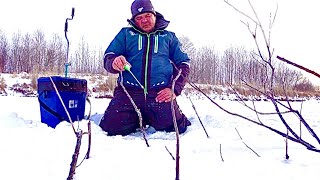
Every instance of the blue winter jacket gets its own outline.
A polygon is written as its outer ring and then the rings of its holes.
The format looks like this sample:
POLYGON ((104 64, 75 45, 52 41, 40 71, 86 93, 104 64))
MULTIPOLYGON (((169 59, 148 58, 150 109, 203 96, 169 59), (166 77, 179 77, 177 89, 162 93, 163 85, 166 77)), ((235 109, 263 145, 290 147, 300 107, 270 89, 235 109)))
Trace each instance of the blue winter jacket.
MULTIPOLYGON (((107 48, 104 55, 104 66, 107 71, 113 73, 118 73, 120 72, 112 68, 112 63, 117 56, 123 55, 131 65, 131 72, 136 76, 137 80, 127 71, 123 71, 123 83, 125 87, 142 89, 139 83, 144 87, 145 94, 151 89, 159 90, 167 87, 171 88, 173 78, 177 75, 178 69, 183 69, 180 77, 176 82, 174 89, 176 95, 180 95, 189 73, 189 63, 190 59, 186 53, 182 51, 180 42, 174 33, 169 31, 165 30, 169 23, 161 14, 157 12, 156 15, 157 16, 155 30, 149 34, 142 31, 136 26, 133 19, 128 20, 128 21, 132 27, 128 27, 122 28, 107 48)), ((120 83, 120 75, 117 82, 120 83)))

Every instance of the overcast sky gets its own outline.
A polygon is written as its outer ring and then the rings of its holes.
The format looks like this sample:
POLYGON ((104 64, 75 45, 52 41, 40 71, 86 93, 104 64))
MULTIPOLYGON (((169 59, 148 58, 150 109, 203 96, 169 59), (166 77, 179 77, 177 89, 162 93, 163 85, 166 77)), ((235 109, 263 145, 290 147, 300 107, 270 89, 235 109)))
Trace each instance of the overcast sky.
MULTIPOLYGON (((78 40, 84 37, 90 44, 92 48, 100 48, 105 49, 121 27, 129 25, 126 20, 131 17, 130 8, 132 0, 50 0, 0 0, 1 4, 0 9, 0 29, 9 35, 20 31, 23 35, 26 32, 32 33, 39 29, 44 31, 48 37, 54 33, 60 34, 64 38, 64 25, 65 19, 71 16, 71 8, 75 7, 75 15, 74 20, 69 21, 69 29, 68 36, 72 46, 76 46, 78 40)), ((179 36, 188 36, 197 47, 202 46, 213 46, 218 50, 224 50, 231 46, 244 46, 248 48, 253 48, 254 42, 245 26, 239 20, 247 21, 245 18, 221 0, 152 0, 155 10, 160 12, 171 22, 168 29, 174 31, 179 36)), ((271 36, 271 46, 275 48, 276 55, 279 55, 320 73, 319 43, 320 41, 320 22, 318 17, 320 17, 319 4, 318 0, 251 0, 258 14, 261 18, 267 30, 267 22, 270 13, 274 14, 278 3, 278 12, 271 36)), ((252 15, 247 0, 228 0, 233 4, 252 15)), ((320 85, 320 79, 313 76, 306 75, 315 83, 320 85)))

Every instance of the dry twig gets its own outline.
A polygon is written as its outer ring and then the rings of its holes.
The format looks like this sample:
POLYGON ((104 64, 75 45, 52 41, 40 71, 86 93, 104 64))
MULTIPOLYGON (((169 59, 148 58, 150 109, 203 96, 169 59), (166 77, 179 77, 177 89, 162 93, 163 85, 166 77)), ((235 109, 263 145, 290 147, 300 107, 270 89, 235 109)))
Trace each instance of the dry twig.
POLYGON ((190 103, 191 101, 192 106, 195 111, 196 114, 203 129, 208 139, 209 138, 210 138, 201 120, 195 107, 191 99, 189 97, 190 103))
POLYGON ((316 77, 320 78, 320 74, 316 72, 305 67, 293 62, 286 59, 282 57, 278 56, 277 55, 277 59, 278 59, 291 65, 296 67, 309 73, 316 76, 316 77))
POLYGON ((220 143, 220 148, 219 152, 220 150, 220 156, 223 163, 224 161, 222 154, 222 145, 220 143))
MULTIPOLYGON (((180 144, 179 131, 176 118, 174 107, 173 98, 173 93, 171 96, 171 108, 173 120, 175 132, 176 134, 176 179, 174 180, 179 180, 180 161, 180 144)), ((175 84, 177 80, 180 76, 182 71, 182 69, 179 69, 179 71, 176 77, 173 79, 171 91, 174 92, 174 90, 175 84)))
POLYGON ((166 145, 165 147, 166 151, 167 151, 173 160, 175 160, 174 156, 172 154, 167 147, 166 145))
POLYGON ((238 135, 245 146, 249 149, 259 157, 261 156, 256 152, 244 142, 238 130, 237 129, 236 127, 235 130, 236 130, 238 135))
POLYGON ((78 158, 81 145, 82 135, 83 135, 82 131, 78 132, 77 133, 77 140, 75 150, 73 155, 71 164, 70 165, 70 169, 69 174, 67 180, 73 180, 74 178, 75 170, 77 166, 77 162, 78 158))
POLYGON ((130 101, 134 108, 137 113, 138 117, 139 117, 139 121, 140 129, 142 133, 144 139, 147 146, 147 147, 151 147, 150 146, 146 137, 145 127, 144 129, 143 124, 143 122, 142 115, 140 111, 136 105, 132 98, 126 89, 123 84, 123 79, 122 72, 120 72, 121 79, 120 84, 130 101))

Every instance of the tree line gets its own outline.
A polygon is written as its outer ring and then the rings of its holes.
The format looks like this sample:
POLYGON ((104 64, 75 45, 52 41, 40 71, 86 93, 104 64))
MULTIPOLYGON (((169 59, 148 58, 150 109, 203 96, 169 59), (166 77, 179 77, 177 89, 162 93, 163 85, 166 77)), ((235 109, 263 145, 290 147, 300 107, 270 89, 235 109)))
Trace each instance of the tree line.
MULTIPOLYGON (((204 46, 196 49, 194 45, 186 36, 179 38, 181 42, 183 50, 188 53, 191 60, 191 67, 190 80, 195 83, 218 85, 240 85, 244 82, 256 85, 262 87, 268 80, 268 69, 264 63, 258 61, 258 56, 253 50, 249 51, 242 47, 231 47, 221 52, 216 51, 213 47, 204 46)), ((18 73, 25 72, 35 74, 53 73, 54 74, 63 74, 67 57, 67 47, 65 39, 55 34, 47 38, 42 30, 37 30, 32 34, 28 34, 14 33, 10 40, 0 29, 0 73, 18 73)), ((108 73, 103 69, 103 57, 104 49, 91 49, 88 42, 87 43, 83 37, 78 45, 71 45, 78 47, 69 54, 68 60, 71 65, 70 72, 75 73, 95 73, 104 74, 108 73)), ((300 71, 294 70, 280 62, 274 65, 275 69, 275 86, 292 89, 297 88, 298 90, 311 91, 315 88, 309 80, 304 77, 300 71)))
MULTIPOLYGON (((64 67, 67 62, 67 45, 65 39, 54 33, 50 38, 46 37, 44 32, 40 30, 35 31, 33 34, 25 33, 27 34, 14 33, 10 40, 0 29, 0 72, 5 73, 18 73, 25 72, 35 74, 56 73, 61 75, 64 71, 64 67)), ((77 47, 73 52, 69 53, 68 61, 71 65, 70 72, 77 73, 103 73, 104 71, 102 61, 103 51, 99 51, 90 49, 89 44, 82 38, 77 47)))

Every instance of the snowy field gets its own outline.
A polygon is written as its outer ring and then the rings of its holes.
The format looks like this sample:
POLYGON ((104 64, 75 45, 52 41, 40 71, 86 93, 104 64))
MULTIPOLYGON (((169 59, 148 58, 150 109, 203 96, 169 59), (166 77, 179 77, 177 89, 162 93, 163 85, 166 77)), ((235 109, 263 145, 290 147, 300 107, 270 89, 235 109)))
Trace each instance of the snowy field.
MULTIPOLYGON (((285 139, 279 135, 245 120, 226 114, 205 98, 193 96, 192 100, 205 127, 210 137, 207 137, 193 109, 189 99, 184 96, 179 96, 178 102, 185 113, 192 123, 186 133, 180 136, 180 180, 216 179, 227 179, 266 180, 275 179, 290 180, 313 179, 319 178, 320 160, 320 154, 308 150, 302 145, 289 141, 289 160, 285 160, 285 139), (243 142, 252 148, 260 157, 245 146, 243 142), (243 140, 241 140, 236 130, 237 129, 243 140)), ((58 180, 67 178, 76 142, 76 138, 69 123, 65 122, 60 123, 54 130, 41 122, 39 104, 36 97, 0 96, 0 133, 1 141, 0 152, 2 156, 0 162, 0 179, 7 180, 58 180)), ((92 122, 92 141, 90 158, 85 160, 76 170, 75 180, 126 180, 130 179, 149 180, 175 180, 175 163, 166 148, 175 156, 176 141, 174 133, 157 132, 146 136, 151 147, 147 147, 139 133, 124 137, 120 136, 108 137, 96 124, 92 122)), ((314 131, 320 135, 320 102, 316 100, 310 100, 303 103, 302 114, 314 131)), ((244 115, 255 120, 257 116, 238 102, 226 100, 216 100, 219 104, 230 111, 244 115)), ((103 113, 110 100, 106 99, 92 99, 92 121, 97 122, 103 113)), ((260 117, 263 123, 286 133, 285 128, 276 115, 260 117)), ((257 109, 264 112, 274 112, 271 102, 256 102, 257 109)), ((299 133, 299 122, 294 115, 286 115, 287 122, 299 133)), ((83 159, 88 147, 86 134, 82 141, 78 163, 83 159)), ((306 130, 302 128, 302 138, 318 148, 319 144, 310 136, 306 130)), ((80 121, 79 128, 86 131, 87 121, 80 121)), ((300 111, 301 102, 296 102, 292 104, 296 109, 300 111)))

